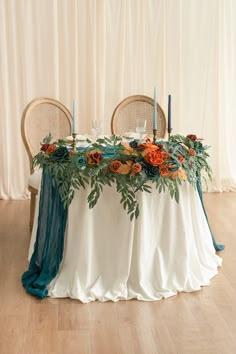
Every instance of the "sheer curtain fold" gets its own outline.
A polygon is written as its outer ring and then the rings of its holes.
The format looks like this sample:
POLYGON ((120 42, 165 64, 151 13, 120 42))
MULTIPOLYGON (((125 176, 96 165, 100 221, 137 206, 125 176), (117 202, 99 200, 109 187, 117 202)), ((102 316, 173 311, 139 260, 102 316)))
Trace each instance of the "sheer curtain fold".
POLYGON ((1 48, 0 65, 0 137, 4 148, 0 150, 0 199, 19 199, 28 197, 27 178, 29 172, 27 156, 21 138, 20 127, 21 115, 26 104, 35 97, 42 96, 53 97, 61 101, 72 111, 72 100, 77 99, 78 111, 78 132, 83 134, 91 132, 91 122, 95 117, 103 119, 104 133, 109 134, 111 116, 116 105, 126 96, 139 93, 153 97, 153 87, 157 87, 158 102, 167 114, 167 95, 172 94, 172 111, 173 133, 187 134, 191 132, 205 139, 206 144, 211 146, 209 159, 213 169, 213 181, 209 189, 215 191, 236 190, 236 166, 233 162, 236 143, 234 136, 236 110, 235 106, 236 78, 235 64, 236 60, 236 2, 232 0, 88 0, 38 0, 34 1, 0 0, 0 44, 1 48))

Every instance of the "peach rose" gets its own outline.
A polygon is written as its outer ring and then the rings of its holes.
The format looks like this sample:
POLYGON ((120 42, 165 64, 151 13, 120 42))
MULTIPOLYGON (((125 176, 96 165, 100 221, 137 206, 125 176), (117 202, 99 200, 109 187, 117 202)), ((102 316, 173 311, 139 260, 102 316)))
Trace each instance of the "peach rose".
POLYGON ((121 174, 127 174, 129 173, 131 169, 132 161, 128 161, 124 164, 121 164, 121 165, 117 172, 121 174))
POLYGON ((142 166, 138 163, 134 163, 131 167, 132 172, 131 173, 132 176, 140 172, 141 172, 142 168, 142 166))
POLYGON ((189 155, 193 156, 197 155, 196 154, 195 150, 190 148, 188 152, 189 155))
POLYGON ((124 142, 120 143, 124 146, 124 151, 122 152, 126 155, 135 155, 136 157, 137 153, 129 144, 129 143, 124 142))
POLYGON ((176 172, 171 172, 171 175, 172 179, 176 179, 178 176, 178 171, 174 171, 176 172))
POLYGON ((186 181, 187 180, 187 176, 185 171, 181 169, 178 170, 178 175, 182 180, 186 181))

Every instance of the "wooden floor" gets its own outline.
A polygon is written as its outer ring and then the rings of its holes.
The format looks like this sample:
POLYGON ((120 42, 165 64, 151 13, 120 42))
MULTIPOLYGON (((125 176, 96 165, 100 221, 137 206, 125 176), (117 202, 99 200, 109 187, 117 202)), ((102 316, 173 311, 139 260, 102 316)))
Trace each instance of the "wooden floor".
POLYGON ((217 241, 226 245, 225 250, 219 254, 223 259, 223 265, 218 274, 212 281, 210 285, 197 292, 191 293, 182 293, 168 299, 155 302, 127 301, 83 304, 75 300, 67 299, 52 299, 48 298, 41 301, 27 294, 21 286, 21 275, 27 268, 27 255, 30 236, 28 226, 29 201, 0 201, 0 354, 138 354, 236 354, 236 211, 236 193, 225 194, 204 194, 205 203, 211 225, 217 241))

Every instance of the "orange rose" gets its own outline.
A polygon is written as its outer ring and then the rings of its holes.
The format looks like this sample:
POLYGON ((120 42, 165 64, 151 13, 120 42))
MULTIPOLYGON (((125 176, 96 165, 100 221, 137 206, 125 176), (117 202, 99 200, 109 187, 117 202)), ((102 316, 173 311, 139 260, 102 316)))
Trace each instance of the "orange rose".
POLYGON ((190 148, 188 152, 190 154, 188 155, 195 156, 196 154, 195 150, 190 148))
POLYGON ((154 150, 158 150, 158 146, 154 144, 150 141, 149 141, 146 143, 140 144, 137 149, 137 150, 141 151, 144 150, 143 155, 149 152, 154 150))
POLYGON ((128 161, 124 164, 120 163, 122 162, 118 160, 113 160, 110 164, 109 166, 111 171, 115 173, 124 174, 128 174, 130 172, 132 164, 132 161, 128 161))
POLYGON ((146 142, 146 146, 147 148, 151 148, 155 150, 156 149, 158 149, 158 146, 152 143, 153 142, 149 139, 147 139, 146 142))
POLYGON ((116 173, 116 171, 117 173, 122 164, 119 160, 113 160, 110 164, 109 166, 111 171, 116 173))
POLYGON ((138 163, 134 163, 131 167, 132 172, 131 173, 132 176, 138 173, 142 170, 142 166, 138 163))
POLYGON ((50 154, 54 152, 57 148, 57 146, 53 145, 49 145, 46 151, 47 154, 50 154))
POLYGON ((180 163, 183 163, 185 159, 184 158, 181 154, 178 154, 178 161, 179 159, 180 163))
POLYGON ((160 174, 162 177, 166 177, 169 176, 170 173, 168 167, 165 165, 161 165, 160 167, 159 165, 159 170, 160 174))
POLYGON ((141 150, 144 150, 143 155, 144 155, 152 151, 157 150, 158 150, 158 146, 153 144, 150 144, 146 145, 142 144, 138 147, 142 146, 145 148, 141 150))
POLYGON ((100 162, 101 164, 102 158, 103 160, 101 152, 98 150, 93 150, 89 152, 86 155, 86 156, 88 159, 88 164, 93 165, 98 165, 100 162))
POLYGON ((150 165, 155 166, 161 165, 163 162, 163 158, 162 153, 158 150, 148 150, 150 151, 146 152, 143 154, 145 161, 149 163, 150 165))

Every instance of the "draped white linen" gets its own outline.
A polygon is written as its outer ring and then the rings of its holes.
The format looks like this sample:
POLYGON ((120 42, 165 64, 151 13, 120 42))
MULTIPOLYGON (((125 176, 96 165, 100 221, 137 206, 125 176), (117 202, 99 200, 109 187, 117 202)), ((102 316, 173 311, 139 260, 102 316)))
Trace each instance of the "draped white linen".
POLYGON ((27 187, 28 163, 20 132, 21 115, 26 104, 35 97, 48 96, 60 100, 70 109, 74 97, 78 104, 78 123, 79 133, 88 133, 91 129, 91 122, 94 117, 102 118, 104 127, 104 133, 110 133, 110 122, 112 113, 116 105, 126 96, 134 94, 144 94, 153 97, 153 87, 157 87, 158 102, 167 113, 167 95, 172 93, 172 111, 173 133, 193 133, 205 138, 207 144, 212 146, 210 151, 214 177, 211 189, 215 191, 236 190, 236 166, 233 162, 236 149, 235 128, 236 107, 234 100, 236 89, 236 21, 236 2, 232 0, 116 0, 0 0, 0 137, 2 145, 0 152, 0 199, 19 199, 28 197, 27 187))
MULTIPOLYGON (((68 212, 68 221, 65 236, 63 259, 58 274, 48 286, 49 296, 58 298, 69 297, 80 300, 85 303, 96 300, 103 301, 109 301, 128 300, 134 298, 139 300, 150 301, 158 300, 172 296, 180 292, 190 292, 200 290, 201 286, 210 285, 210 279, 218 273, 218 267, 222 264, 222 259, 216 255, 207 221, 204 214, 197 190, 187 182, 180 187, 180 204, 171 199, 168 191, 159 194, 154 187, 153 194, 139 192, 140 215, 138 219, 131 222, 128 216, 121 206, 115 187, 105 187, 102 195, 93 209, 89 209, 87 201, 89 189, 77 191, 68 212)), ((30 259, 35 241, 38 218, 36 217, 33 229, 29 253, 30 259)))

